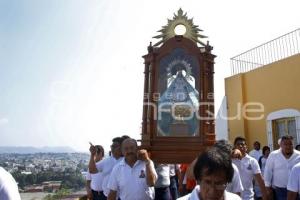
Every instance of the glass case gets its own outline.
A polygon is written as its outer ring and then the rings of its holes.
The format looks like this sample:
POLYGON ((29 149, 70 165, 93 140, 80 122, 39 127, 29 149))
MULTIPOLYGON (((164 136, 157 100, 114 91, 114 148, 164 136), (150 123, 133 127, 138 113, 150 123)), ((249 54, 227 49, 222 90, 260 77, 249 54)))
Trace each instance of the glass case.
POLYGON ((163 58, 161 60, 159 64, 159 75, 158 82, 159 94, 157 118, 157 132, 158 136, 182 137, 187 136, 195 136, 199 134, 199 124, 197 118, 199 103, 199 93, 195 86, 195 82, 200 80, 195 80, 196 75, 199 74, 199 65, 196 58, 190 55, 189 56, 184 49, 178 48, 173 50, 170 54, 163 58))

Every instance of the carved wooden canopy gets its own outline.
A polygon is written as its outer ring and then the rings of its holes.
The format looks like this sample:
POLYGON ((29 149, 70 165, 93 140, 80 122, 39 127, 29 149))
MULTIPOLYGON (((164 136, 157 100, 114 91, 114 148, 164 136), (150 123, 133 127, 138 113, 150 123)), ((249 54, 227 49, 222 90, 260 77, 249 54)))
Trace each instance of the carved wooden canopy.
POLYGON ((151 153, 152 160, 162 163, 186 163, 190 162, 202 151, 208 146, 212 145, 215 141, 214 124, 214 89, 213 85, 214 63, 215 56, 211 52, 212 48, 209 44, 201 41, 205 36, 199 34, 200 29, 193 24, 193 20, 188 18, 180 8, 172 20, 168 20, 168 24, 159 32, 163 33, 154 38, 162 39, 153 46, 148 46, 148 54, 143 56, 145 65, 143 113, 142 132, 141 147, 148 149, 151 153), (176 26, 183 26, 184 31, 180 34, 176 33, 176 26))

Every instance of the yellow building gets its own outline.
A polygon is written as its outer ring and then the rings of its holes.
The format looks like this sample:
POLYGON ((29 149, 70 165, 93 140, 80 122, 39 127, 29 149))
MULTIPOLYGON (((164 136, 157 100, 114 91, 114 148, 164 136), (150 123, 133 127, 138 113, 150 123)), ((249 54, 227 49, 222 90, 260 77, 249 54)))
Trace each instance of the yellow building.
POLYGON ((294 136, 294 144, 300 144, 300 29, 297 30, 250 50, 231 59, 232 69, 233 76, 229 77, 225 79, 225 92, 227 107, 228 138, 232 143, 236 136, 244 136, 251 147, 254 141, 260 141, 262 146, 267 145, 273 149, 278 148, 278 138, 286 134, 294 136))

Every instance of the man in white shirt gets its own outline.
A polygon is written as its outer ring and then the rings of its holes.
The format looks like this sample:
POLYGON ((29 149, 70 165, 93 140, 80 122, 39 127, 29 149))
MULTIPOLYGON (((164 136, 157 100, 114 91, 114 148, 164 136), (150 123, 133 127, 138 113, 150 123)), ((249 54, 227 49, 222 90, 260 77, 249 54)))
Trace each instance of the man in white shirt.
POLYGON ((293 167, 289 177, 287 188, 288 192, 288 195, 287 200, 297 200, 297 196, 298 194, 298 199, 300 199, 300 162, 293 167))
POLYGON ((178 164, 171 164, 169 165, 170 171, 170 184, 169 189, 170 187, 171 200, 176 200, 178 197, 178 186, 177 188, 178 182, 178 176, 180 172, 180 165, 178 164))
POLYGON ((146 150, 143 149, 138 151, 138 148, 136 140, 130 138, 123 140, 122 147, 122 152, 125 158, 121 161, 114 167, 109 179, 108 188, 111 190, 108 196, 108 200, 115 200, 118 192, 120 199, 125 200, 147 200, 154 199, 154 185, 156 181, 157 177, 153 162, 150 159, 146 150))
MULTIPOLYGON (((250 156, 254 158, 259 162, 259 160, 262 155, 262 150, 260 149, 261 147, 260 143, 257 141, 256 140, 253 144, 253 151, 252 149, 249 153, 250 156)), ((260 191, 258 183, 254 182, 254 185, 255 197, 260 198, 261 196, 261 191, 260 191)))
POLYGON ((194 175, 199 185, 197 185, 191 193, 185 196, 178 199, 179 200, 210 200, 208 199, 217 200, 240 200, 240 197, 237 195, 226 191, 227 184, 232 180, 234 172, 231 160, 230 155, 222 152, 217 147, 212 147, 212 148, 202 153, 198 158, 194 166, 194 175))
POLYGON ((101 186, 103 193, 105 197, 105 198, 102 199, 107 199, 108 193, 109 195, 110 190, 108 187, 108 183, 110 175, 111 172, 114 166, 123 159, 121 150, 121 146, 123 139, 120 137, 115 137, 117 138, 113 138, 111 148, 111 156, 102 160, 101 162, 97 162, 97 163, 90 162, 89 169, 92 173, 101 173, 102 177, 102 182, 100 186, 101 186))
POLYGON ((288 178, 292 168, 296 164, 300 161, 300 152, 293 149, 293 137, 286 135, 281 138, 280 145, 280 149, 271 152, 266 162, 264 173, 265 184, 270 198, 274 195, 277 200, 287 200, 287 190, 288 178), (274 189, 274 194, 272 193, 274 189))
POLYGON ((17 184, 15 180, 10 173, 5 170, 4 168, 0 167, 0 200, 21 200, 20 195, 18 191, 18 187, 17 184))
POLYGON ((170 169, 169 164, 157 164, 156 163, 155 168, 157 175, 157 179, 154 187, 155 189, 155 200, 170 200, 171 196, 170 195, 170 188, 169 190, 170 182, 170 169))
POLYGON ((94 200, 98 200, 98 199, 102 200, 100 196, 101 191, 103 191, 102 186, 102 182, 103 178, 101 173, 100 172, 98 173, 92 174, 89 172, 87 172, 86 177, 86 187, 89 199, 94 200))
MULTIPOLYGON (((87 183, 87 188, 88 196, 94 200, 104 200, 106 199, 103 193, 102 185, 103 179, 102 173, 97 171, 91 171, 89 168, 89 170, 86 177, 87 183)), ((94 145, 96 146, 91 145, 90 150, 91 153, 89 165, 93 164, 95 165, 101 162, 101 161, 104 156, 104 150, 102 146, 100 145, 94 145)))
POLYGON ((250 156, 246 153, 247 151, 247 147, 245 138, 240 137, 236 137, 234 142, 234 146, 241 152, 242 156, 241 160, 237 159, 233 159, 233 163, 236 165, 239 170, 244 190, 241 194, 243 200, 254 200, 253 181, 254 178, 258 184, 260 189, 262 193, 263 199, 267 199, 266 189, 265 188, 264 183, 259 165, 256 159, 250 156))
POLYGON ((249 152, 249 155, 254 158, 258 161, 259 159, 262 155, 262 150, 260 148, 261 145, 260 144, 258 141, 255 141, 253 145, 254 149, 249 152))
POLYGON ((237 167, 233 162, 232 165, 232 166, 234 170, 234 175, 232 181, 233 182, 228 183, 226 190, 228 192, 234 193, 240 196, 243 190, 244 190, 241 180, 239 171, 237 167))

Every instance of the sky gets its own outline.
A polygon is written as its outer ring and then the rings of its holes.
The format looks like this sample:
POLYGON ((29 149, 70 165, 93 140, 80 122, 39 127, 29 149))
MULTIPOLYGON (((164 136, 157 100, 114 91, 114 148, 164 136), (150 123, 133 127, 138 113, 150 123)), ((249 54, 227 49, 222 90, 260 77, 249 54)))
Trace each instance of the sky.
POLYGON ((125 134, 140 140, 142 116, 143 76, 144 66, 142 56, 147 54, 147 47, 152 40, 154 44, 157 40, 152 38, 167 22, 179 8, 183 9, 208 38, 213 48, 213 54, 217 55, 215 62, 215 110, 217 111, 224 95, 224 78, 230 76, 230 58, 268 41, 299 28, 300 4, 297 0, 243 0, 212 0, 208 1, 198 0, 150 0, 13 0, 0 0, 0 146, 69 146, 78 151, 88 151, 89 142, 103 145, 107 151, 112 138, 125 134))

